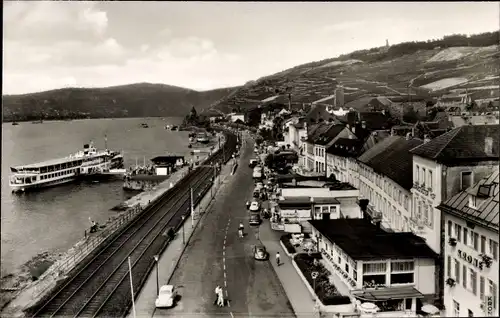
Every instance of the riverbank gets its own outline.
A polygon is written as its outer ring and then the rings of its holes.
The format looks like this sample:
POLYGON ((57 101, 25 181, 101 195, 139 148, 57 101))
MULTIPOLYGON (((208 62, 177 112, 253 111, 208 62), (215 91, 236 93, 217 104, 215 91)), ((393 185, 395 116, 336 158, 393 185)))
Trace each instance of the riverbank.
MULTIPOLYGON (((23 310, 32 306, 51 291, 78 263, 82 259, 92 252, 105 237, 110 235, 143 209, 151 202, 163 194, 187 174, 187 166, 175 172, 168 180, 149 191, 143 192, 137 195, 121 204, 122 208, 103 225, 101 225, 98 232, 87 235, 79 240, 74 246, 65 253, 52 253, 46 252, 39 254, 20 268, 19 270, 0 279, 0 285, 2 289, 0 296, 0 317, 24 317, 23 310), (104 236, 99 241, 99 235, 104 236)), ((199 159, 202 165, 209 153, 199 159)), ((224 138, 221 138, 221 145, 224 145, 224 138)), ((214 151, 218 151, 218 145, 216 145, 214 151)))

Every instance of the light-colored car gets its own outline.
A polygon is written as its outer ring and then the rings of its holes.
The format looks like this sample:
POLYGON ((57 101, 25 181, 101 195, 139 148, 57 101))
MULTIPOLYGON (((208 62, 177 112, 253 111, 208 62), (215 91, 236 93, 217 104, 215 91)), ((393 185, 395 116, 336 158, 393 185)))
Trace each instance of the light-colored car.
POLYGON ((159 308, 164 308, 173 307, 174 305, 175 299, 177 295, 177 291, 173 285, 162 285, 159 291, 159 294, 155 302, 156 307, 159 308))
POLYGON ((253 201, 250 206, 249 209, 250 211, 255 212, 259 211, 260 210, 260 206, 259 202, 255 201, 253 201))
POLYGON ((254 259, 257 260, 265 260, 269 259, 269 254, 266 250, 265 246, 261 245, 259 245, 254 247, 254 259))

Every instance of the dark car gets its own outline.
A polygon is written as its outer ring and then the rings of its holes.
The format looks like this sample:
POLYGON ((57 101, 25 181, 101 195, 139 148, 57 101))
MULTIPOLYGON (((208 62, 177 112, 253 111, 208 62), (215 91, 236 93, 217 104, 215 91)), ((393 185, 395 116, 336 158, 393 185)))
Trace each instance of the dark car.
POLYGON ((250 216, 249 223, 250 225, 254 225, 257 226, 261 224, 261 221, 260 214, 256 213, 252 213, 250 216))
POLYGON ((259 245, 254 247, 254 259, 257 260, 268 260, 269 258, 269 254, 266 250, 266 249, 263 245, 259 245))

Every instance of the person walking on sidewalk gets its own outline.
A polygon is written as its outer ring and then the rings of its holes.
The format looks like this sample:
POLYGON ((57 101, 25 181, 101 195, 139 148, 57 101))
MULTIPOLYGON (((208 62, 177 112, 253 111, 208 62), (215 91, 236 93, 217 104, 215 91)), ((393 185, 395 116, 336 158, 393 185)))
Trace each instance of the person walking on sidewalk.
POLYGON ((281 265, 280 254, 278 251, 276 254, 276 260, 277 266, 280 266, 281 265))

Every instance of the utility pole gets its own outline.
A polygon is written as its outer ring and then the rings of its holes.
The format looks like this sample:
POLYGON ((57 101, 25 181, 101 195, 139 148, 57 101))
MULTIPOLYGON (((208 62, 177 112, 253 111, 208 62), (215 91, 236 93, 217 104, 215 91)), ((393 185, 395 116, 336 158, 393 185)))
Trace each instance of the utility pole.
POLYGON ((193 193, 193 189, 191 186, 190 191, 190 200, 191 210, 191 214, 192 228, 194 228, 194 204, 193 193))

